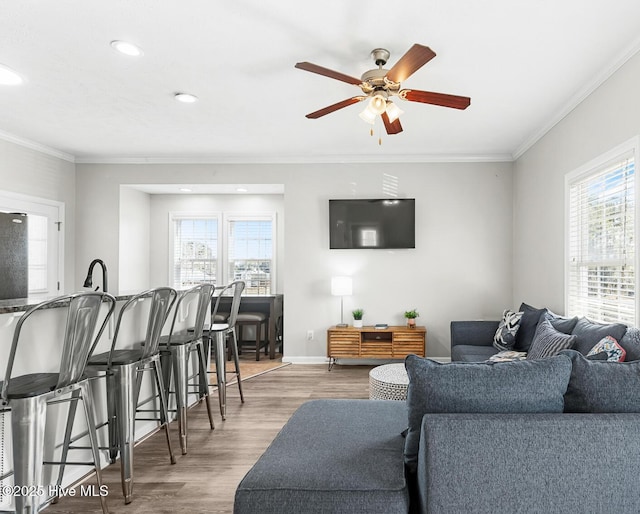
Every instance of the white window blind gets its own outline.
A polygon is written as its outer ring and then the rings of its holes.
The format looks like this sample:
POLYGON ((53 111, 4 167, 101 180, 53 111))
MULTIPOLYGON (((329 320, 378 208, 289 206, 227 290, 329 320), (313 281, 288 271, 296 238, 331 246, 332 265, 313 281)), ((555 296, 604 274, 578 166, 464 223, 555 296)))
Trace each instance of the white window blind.
POLYGON ((186 289, 202 283, 216 283, 218 263, 218 219, 214 217, 173 217, 173 229, 174 233, 173 240, 173 287, 177 289, 186 289))
POLYGON ((230 280, 241 280, 245 282, 245 290, 247 294, 271 294, 272 289, 273 249, 273 224, 272 219, 229 219, 227 223, 227 239, 228 243, 227 254, 228 276, 230 280))
POLYGON ((634 155, 631 151, 595 169, 590 173, 584 174, 569 182, 568 253, 567 314, 585 316, 595 321, 608 322, 623 322, 636 326, 636 267, 635 232, 636 228, 635 203, 635 170, 634 155))

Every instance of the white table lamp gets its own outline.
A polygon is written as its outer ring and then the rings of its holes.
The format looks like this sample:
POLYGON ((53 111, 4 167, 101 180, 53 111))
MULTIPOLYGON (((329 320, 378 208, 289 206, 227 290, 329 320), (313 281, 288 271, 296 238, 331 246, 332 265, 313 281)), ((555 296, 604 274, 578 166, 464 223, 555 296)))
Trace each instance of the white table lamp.
POLYGON ((332 277, 331 282, 331 294, 335 296, 341 296, 341 323, 336 326, 338 327, 344 327, 348 326, 343 320, 343 300, 344 296, 350 296, 352 293, 352 278, 344 276, 340 276, 336 277, 332 277))

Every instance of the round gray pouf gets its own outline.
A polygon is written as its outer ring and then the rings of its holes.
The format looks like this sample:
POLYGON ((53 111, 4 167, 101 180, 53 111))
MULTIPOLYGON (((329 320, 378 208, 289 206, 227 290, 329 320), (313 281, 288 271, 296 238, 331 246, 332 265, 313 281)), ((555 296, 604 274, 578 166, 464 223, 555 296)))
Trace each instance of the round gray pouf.
POLYGON ((378 366, 372 369, 369 374, 369 399, 376 400, 397 400, 402 401, 406 400, 409 381, 405 368, 404 363, 395 363, 378 366))

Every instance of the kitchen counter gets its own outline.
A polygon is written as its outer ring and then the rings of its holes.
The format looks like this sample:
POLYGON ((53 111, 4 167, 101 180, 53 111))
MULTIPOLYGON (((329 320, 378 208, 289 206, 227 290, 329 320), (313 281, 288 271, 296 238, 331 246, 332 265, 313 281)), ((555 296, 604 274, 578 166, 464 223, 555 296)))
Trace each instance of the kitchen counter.
MULTIPOLYGON (((5 314, 17 312, 24 312, 42 302, 56 297, 53 297, 34 297, 2 300, 0 300, 0 314, 5 314)), ((134 294, 126 294, 124 295, 119 295, 115 296, 117 301, 125 301, 131 298, 134 294)), ((48 308, 56 308, 55 303, 48 308)))

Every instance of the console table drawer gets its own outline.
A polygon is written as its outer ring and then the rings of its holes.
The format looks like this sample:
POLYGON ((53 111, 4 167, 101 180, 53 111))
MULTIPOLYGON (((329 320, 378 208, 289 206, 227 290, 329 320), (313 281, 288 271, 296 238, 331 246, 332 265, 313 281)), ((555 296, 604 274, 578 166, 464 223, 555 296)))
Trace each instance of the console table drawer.
POLYGON ((360 357, 371 357, 384 358, 389 356, 392 351, 392 345, 391 341, 375 341, 369 340, 362 343, 360 347, 360 357))

